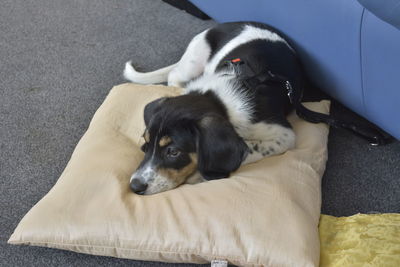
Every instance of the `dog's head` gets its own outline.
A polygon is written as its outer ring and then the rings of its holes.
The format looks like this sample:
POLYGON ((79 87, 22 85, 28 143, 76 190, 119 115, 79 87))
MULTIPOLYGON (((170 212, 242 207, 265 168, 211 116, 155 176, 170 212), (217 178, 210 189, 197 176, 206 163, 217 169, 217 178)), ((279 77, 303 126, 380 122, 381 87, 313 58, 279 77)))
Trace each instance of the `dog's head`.
POLYGON ((225 110, 221 104, 217 105, 204 96, 183 95, 176 97, 159 99, 146 105, 144 112, 146 128, 144 135, 145 144, 141 147, 145 154, 143 160, 132 176, 130 184, 132 191, 139 194, 148 195, 170 190, 182 184, 193 174, 198 171, 204 178, 208 180, 228 177, 230 173, 239 167, 247 152, 247 147, 243 140, 237 134, 227 118, 225 110))

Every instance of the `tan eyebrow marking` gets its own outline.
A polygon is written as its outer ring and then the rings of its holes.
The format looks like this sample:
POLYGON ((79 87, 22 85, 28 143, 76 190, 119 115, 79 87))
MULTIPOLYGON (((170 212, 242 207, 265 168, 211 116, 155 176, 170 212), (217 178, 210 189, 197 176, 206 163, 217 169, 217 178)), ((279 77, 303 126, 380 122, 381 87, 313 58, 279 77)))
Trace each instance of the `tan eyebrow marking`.
POLYGON ((172 139, 168 136, 164 136, 160 139, 159 144, 159 146, 162 147, 166 146, 172 142, 172 139))
POLYGON ((197 153, 189 153, 189 157, 191 158, 192 162, 194 162, 196 165, 198 162, 198 160, 197 153))
POLYGON ((147 144, 148 143, 150 142, 150 135, 148 130, 146 130, 143 136, 147 144))

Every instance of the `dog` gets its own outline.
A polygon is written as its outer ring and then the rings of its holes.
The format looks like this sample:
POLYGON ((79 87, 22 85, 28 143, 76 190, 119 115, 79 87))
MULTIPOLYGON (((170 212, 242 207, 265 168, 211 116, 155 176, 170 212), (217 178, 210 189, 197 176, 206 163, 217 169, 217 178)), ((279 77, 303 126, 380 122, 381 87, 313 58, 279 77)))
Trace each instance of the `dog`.
POLYGON ((144 110, 144 118, 146 129, 143 135, 145 142, 141 149, 145 152, 143 160, 131 177, 130 186, 132 191, 141 195, 149 195, 173 189, 184 183, 191 183, 228 177, 243 164, 255 162, 265 157, 283 153, 295 146, 295 133, 286 118, 292 107, 284 85, 279 82, 261 82, 252 85, 245 82, 244 69, 234 62, 244 63, 251 67, 252 74, 275 73, 287 78, 293 87, 303 86, 303 71, 295 51, 282 34, 272 27, 256 22, 234 22, 221 24, 200 33, 192 39, 180 60, 173 65, 151 72, 144 73, 136 71, 130 61, 125 64, 124 77, 128 80, 140 84, 168 83, 169 86, 175 86, 184 88, 183 94, 175 97, 164 97, 147 104, 144 110))

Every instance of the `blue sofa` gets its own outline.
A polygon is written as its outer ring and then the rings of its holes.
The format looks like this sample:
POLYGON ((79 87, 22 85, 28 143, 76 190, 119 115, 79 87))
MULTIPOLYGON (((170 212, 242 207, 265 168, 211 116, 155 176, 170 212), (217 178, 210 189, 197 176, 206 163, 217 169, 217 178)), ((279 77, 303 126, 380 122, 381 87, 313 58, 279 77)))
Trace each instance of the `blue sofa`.
POLYGON ((317 86, 349 108, 377 125, 398 139, 400 138, 400 0, 330 0, 324 1, 308 0, 190 0, 200 9, 218 22, 241 21, 247 20, 264 22, 278 29, 288 36, 299 53, 311 79, 317 86))

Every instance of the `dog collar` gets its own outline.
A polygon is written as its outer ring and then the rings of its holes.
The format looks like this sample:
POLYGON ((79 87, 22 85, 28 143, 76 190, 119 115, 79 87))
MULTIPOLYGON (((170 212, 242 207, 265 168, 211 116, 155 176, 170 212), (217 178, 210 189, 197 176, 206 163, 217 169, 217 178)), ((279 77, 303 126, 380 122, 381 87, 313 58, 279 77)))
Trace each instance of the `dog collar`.
POLYGON ((248 90, 253 90, 257 86, 261 84, 271 84, 276 83, 281 84, 286 88, 288 97, 293 105, 295 101, 294 96, 294 90, 289 80, 284 76, 272 73, 270 70, 266 69, 258 73, 255 72, 252 67, 240 58, 235 58, 225 62, 225 66, 231 67, 234 71, 239 80, 241 80, 248 90))

